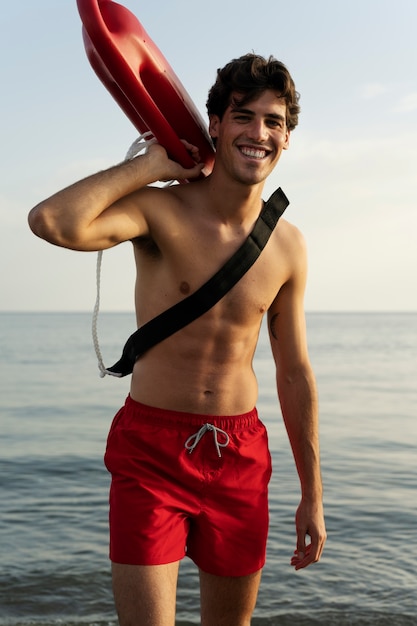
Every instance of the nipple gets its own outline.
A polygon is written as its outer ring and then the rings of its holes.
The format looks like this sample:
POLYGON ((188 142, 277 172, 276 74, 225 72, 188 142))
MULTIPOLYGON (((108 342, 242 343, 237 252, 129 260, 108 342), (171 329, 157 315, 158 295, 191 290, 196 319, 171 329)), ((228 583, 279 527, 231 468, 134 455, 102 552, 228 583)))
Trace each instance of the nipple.
POLYGON ((190 291, 190 286, 188 282, 184 281, 183 280, 180 284, 180 292, 185 295, 189 293, 190 291))

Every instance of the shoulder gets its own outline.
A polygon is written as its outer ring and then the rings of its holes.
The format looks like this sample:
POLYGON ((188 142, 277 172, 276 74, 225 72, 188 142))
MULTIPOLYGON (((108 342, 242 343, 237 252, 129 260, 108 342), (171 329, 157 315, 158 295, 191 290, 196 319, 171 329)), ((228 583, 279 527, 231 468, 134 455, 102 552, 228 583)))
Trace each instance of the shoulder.
POLYGON ((285 219, 281 218, 276 232, 277 242, 280 251, 284 253, 291 269, 294 271, 298 269, 302 269, 307 263, 307 247, 305 238, 301 231, 296 226, 285 219))
POLYGON ((162 187, 150 185, 138 190, 131 195, 131 200, 136 204, 141 207, 143 211, 152 211, 159 206, 163 206, 167 208, 173 207, 179 203, 180 199, 176 191, 177 185, 162 187))
POLYGON ((278 222, 280 234, 288 245, 298 246, 305 247, 305 239, 303 234, 299 228, 289 221, 282 216, 278 222))
POLYGON ((301 231, 295 225, 283 219, 278 223, 277 236, 277 256, 281 263, 285 264, 285 277, 275 298, 269 309, 268 314, 270 320, 274 320, 273 324, 290 328, 294 321, 301 319, 304 309, 304 297, 307 280, 307 252, 306 241, 301 231))
POLYGON ((145 238, 151 240, 160 249, 164 249, 168 243, 177 239, 181 233, 182 238, 193 229, 198 212, 195 198, 187 191, 191 184, 183 185, 176 184, 164 187, 150 186, 138 190, 132 197, 133 210, 136 210, 142 214, 147 226, 145 238))
POLYGON ((175 188, 177 186, 168 187, 146 186, 136 191, 128 197, 129 211, 134 219, 134 215, 141 215, 146 222, 148 234, 161 228, 172 226, 172 222, 181 219, 184 209, 184 203, 181 199, 181 196, 175 188))
POLYGON ((280 219, 277 226, 275 234, 275 242, 276 244, 274 252, 277 266, 277 271, 282 271, 282 282, 274 300, 269 310, 269 315, 278 314, 284 316, 284 310, 290 316, 302 306, 307 280, 307 252, 305 239, 301 231, 293 224, 284 219, 280 219))
POLYGON ((160 209, 174 213, 178 212, 183 213, 188 210, 190 205, 190 195, 188 192, 189 185, 174 184, 162 187, 152 186, 145 187, 139 190, 132 195, 133 202, 140 206, 142 211, 150 217, 157 216, 160 209))

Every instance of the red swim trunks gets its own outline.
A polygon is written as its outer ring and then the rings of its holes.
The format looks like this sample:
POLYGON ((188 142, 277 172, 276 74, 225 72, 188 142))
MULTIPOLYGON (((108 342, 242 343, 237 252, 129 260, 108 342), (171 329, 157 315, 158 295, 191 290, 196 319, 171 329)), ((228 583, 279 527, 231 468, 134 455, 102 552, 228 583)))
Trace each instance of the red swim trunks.
POLYGON ((268 528, 268 485, 271 474, 271 463, 266 430, 255 410, 242 415, 222 417, 192 414, 149 407, 129 398, 113 420, 108 439, 105 457, 106 467, 112 475, 110 494, 110 559, 118 564, 155 565, 178 561, 187 555, 205 572, 222 576, 244 576, 258 571, 264 566, 268 528))

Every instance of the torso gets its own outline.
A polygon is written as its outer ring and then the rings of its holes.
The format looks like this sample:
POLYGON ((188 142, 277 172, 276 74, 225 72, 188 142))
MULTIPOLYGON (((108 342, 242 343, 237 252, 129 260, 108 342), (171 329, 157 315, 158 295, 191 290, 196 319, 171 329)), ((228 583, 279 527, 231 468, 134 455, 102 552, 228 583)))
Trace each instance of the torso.
MULTIPOLYGON (((237 415, 253 409, 257 400, 257 384, 252 364, 262 319, 291 272, 288 260, 288 229, 292 227, 281 218, 264 250, 251 269, 243 277, 212 309, 190 324, 150 350, 136 362, 132 378, 131 394, 134 399, 148 405, 187 412, 214 415, 237 415)), ((251 230, 258 215, 243 225, 228 225, 207 215, 204 211, 192 210, 187 203, 175 203, 172 211, 158 214, 155 206, 155 216, 150 225, 150 237, 134 242, 138 278, 136 286, 136 306, 138 327, 195 291, 214 274, 241 245, 251 230)))

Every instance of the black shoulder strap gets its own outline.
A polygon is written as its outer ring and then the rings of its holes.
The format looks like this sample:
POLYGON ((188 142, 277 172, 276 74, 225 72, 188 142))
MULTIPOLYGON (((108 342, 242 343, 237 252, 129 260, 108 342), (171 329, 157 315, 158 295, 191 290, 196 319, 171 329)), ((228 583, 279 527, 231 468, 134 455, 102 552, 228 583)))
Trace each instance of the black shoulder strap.
POLYGON ((145 324, 130 336, 124 347, 121 359, 113 366, 105 370, 108 374, 119 377, 132 373, 136 360, 152 347, 187 325, 213 307, 240 279, 252 266, 266 244, 280 217, 289 203, 283 191, 279 188, 272 195, 269 200, 265 203, 253 229, 243 244, 215 275, 204 284, 195 292, 160 314, 145 324))

